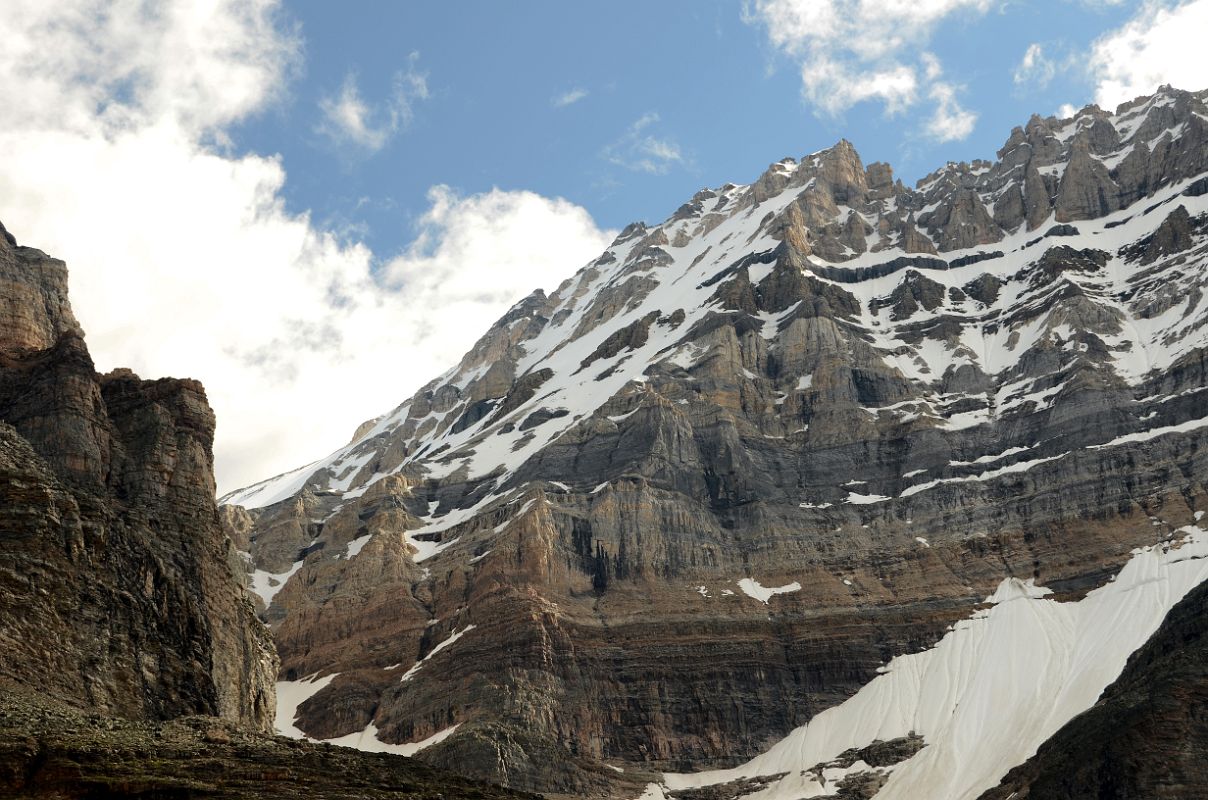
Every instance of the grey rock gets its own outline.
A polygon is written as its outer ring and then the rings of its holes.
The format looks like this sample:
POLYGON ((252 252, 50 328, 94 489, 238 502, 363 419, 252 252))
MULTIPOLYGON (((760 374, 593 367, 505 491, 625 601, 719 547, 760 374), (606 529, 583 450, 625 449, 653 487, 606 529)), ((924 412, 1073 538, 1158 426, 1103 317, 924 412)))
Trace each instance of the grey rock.
POLYGON ((1140 263, 1144 265, 1151 264, 1161 258, 1183 252, 1193 247, 1195 242, 1193 235, 1208 228, 1208 217, 1202 217, 1193 221, 1184 205, 1180 205, 1169 214, 1152 234, 1139 242, 1137 248, 1140 252, 1140 263))
MULTIPOLYGON (((1073 225, 1052 219, 1056 195, 1063 215, 1092 215, 1123 206, 1154 233, 1167 213, 1133 205, 1104 162, 1123 164, 1135 141, 1111 142, 1130 122, 1088 107, 1073 120, 1035 118, 1012 134, 998 162, 949 163, 907 189, 845 146, 773 166, 753 187, 724 186, 662 227, 700 252, 633 274, 659 227, 643 228, 532 309, 548 324, 513 322, 490 331, 445 384, 420 391, 381 441, 358 443, 345 458, 363 466, 358 487, 398 453, 400 472, 351 497, 319 473, 299 496, 259 512, 265 520, 310 493, 314 548, 270 608, 287 676, 340 673, 301 709, 299 726, 315 737, 342 736, 374 723, 384 741, 413 741, 458 723, 457 733, 421 758, 524 787, 570 794, 609 791, 610 782, 671 770, 732 766, 859 690, 888 658, 930 646, 1008 576, 1031 577, 1066 599, 1098 586, 1140 546, 1185 523, 1205 508, 1206 430, 1132 437, 1208 417, 1208 367, 1198 335, 1167 330, 1158 349, 1135 333, 1179 304, 1192 332, 1203 328, 1203 248, 1193 223, 1190 247, 1128 271, 1090 235, 1100 223, 1078 223, 1079 236, 992 243, 1021 228, 1069 235, 1073 225), (741 592, 739 579, 802 587, 761 602, 741 592), (491 367, 501 376, 479 397, 465 384, 491 367), (371 535, 356 558, 342 558, 347 541, 371 535), (521 388, 533 366, 549 370, 536 387, 521 388), (417 539, 443 548, 417 563, 417 539), (563 364, 590 361, 569 385, 563 364), (399 685, 393 665, 421 668, 399 685), (486 413, 481 401, 516 397, 486 413), (455 437, 447 426, 474 417, 455 437), (846 265, 865 242, 859 268, 846 265)), ((1160 165, 1144 192, 1195 162, 1176 154, 1198 135, 1176 106, 1181 128, 1145 151, 1160 165)), ((864 774, 849 789, 867 794, 876 781, 864 774)))
POLYGON ((1084 141, 1076 140, 1071 150, 1071 155, 1060 182, 1055 204, 1055 217, 1058 222, 1068 222, 1099 217, 1119 209, 1119 189, 1102 163, 1091 155, 1084 141))
POLYGON ((946 198, 934 212, 920 217, 919 221, 936 241, 940 250, 967 249, 978 245, 989 244, 1002 240, 1003 232, 988 212, 978 193, 972 189, 962 188, 946 198))
POLYGON ((1028 231, 1037 230, 1049 217, 1053 212, 1052 193, 1034 165, 1029 163, 1026 169, 1023 187, 1024 204, 1028 231))

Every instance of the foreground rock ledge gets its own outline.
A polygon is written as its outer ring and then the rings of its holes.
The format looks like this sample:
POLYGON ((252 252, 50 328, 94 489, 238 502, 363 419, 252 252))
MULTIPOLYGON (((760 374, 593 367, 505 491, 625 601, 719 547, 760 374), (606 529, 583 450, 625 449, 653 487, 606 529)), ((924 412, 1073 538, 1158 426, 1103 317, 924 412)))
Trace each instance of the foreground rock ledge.
POLYGON ((442 800, 534 800, 539 797, 461 778, 399 755, 363 753, 352 749, 254 733, 223 720, 198 715, 162 723, 137 722, 87 714, 27 692, 0 688, 0 798, 208 798, 306 798, 310 800, 351 800, 355 798, 398 798, 442 800))

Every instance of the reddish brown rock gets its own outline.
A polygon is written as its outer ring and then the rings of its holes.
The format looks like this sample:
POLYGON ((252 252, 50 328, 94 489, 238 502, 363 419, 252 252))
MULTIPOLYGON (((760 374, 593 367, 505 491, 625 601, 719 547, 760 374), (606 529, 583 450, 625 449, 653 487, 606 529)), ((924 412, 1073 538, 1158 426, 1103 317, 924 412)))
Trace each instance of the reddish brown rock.
POLYGON ((127 370, 97 376, 67 301, 66 269, 39 251, 0 244, 0 412, 0 613, 0 675, 82 708, 137 719, 164 719, 184 714, 213 714, 263 731, 272 727, 277 657, 232 571, 232 549, 219 524, 212 469, 213 416, 200 383, 186 380, 143 381, 127 370))

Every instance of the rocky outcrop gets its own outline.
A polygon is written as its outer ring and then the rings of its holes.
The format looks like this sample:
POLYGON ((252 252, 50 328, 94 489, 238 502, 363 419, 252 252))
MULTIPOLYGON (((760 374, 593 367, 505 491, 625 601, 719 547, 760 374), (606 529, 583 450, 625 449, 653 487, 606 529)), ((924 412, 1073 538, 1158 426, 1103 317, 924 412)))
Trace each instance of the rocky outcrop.
POLYGON ((1200 585, 1171 610, 1160 629, 1129 661, 1122 675, 1106 689, 1093 707, 1056 732, 1028 762, 1012 770, 998 787, 983 794, 981 800, 1098 800, 1105 797, 1156 800, 1199 800, 1208 790, 1208 766, 1203 757, 1208 751, 1208 585, 1200 585))
POLYGON ((1119 208, 1119 188, 1112 179, 1106 167, 1097 159, 1092 156, 1084 143, 1074 147, 1061 179, 1055 205, 1055 219, 1060 223, 1100 217, 1119 208))
POLYGON ((272 727, 277 659, 267 632, 257 620, 232 569, 232 548, 219 523, 212 470, 213 416, 200 383, 187 380, 143 380, 126 370, 98 376, 68 303, 65 266, 35 249, 14 246, 0 241, 0 524, 0 676, 83 709, 133 719, 160 720, 187 714, 211 714, 263 731, 272 727))
POLYGON ((996 242, 1002 238, 1002 231, 990 215, 977 192, 971 189, 962 188, 946 198, 934 212, 920 217, 920 222, 934 231, 940 250, 959 250, 996 242))
POLYGON ((538 800, 534 797, 465 779, 398 755, 362 753, 350 748, 259 735, 223 719, 194 716, 159 723, 106 718, 50 702, 44 697, 7 689, 0 692, 0 796, 62 800, 174 798, 316 800, 443 800, 450 797, 471 800, 538 800))
POLYGON ((1190 215, 1185 205, 1180 205, 1169 214, 1155 231, 1124 251, 1126 257, 1138 260, 1141 265, 1149 265, 1162 258, 1191 250, 1195 245, 1195 235, 1208 229, 1208 214, 1202 214, 1193 219, 1190 215))
MULTIPOLYGON (((1138 547, 1159 541, 1206 509, 1208 386, 1208 241, 1196 222, 1208 207, 1194 188, 1196 160, 1162 156, 1172 173, 1152 177, 1139 203, 1118 173, 1129 153, 1204 149, 1198 126, 1206 95, 1168 92, 1112 115, 1090 107, 1069 120, 1035 118, 1012 134, 997 161, 947 165, 908 189, 882 165, 863 166, 850 145, 775 164, 752 184, 701 192, 660 226, 632 226, 597 260, 549 294, 525 298, 454 369, 378 422, 363 439, 321 460, 309 475, 268 481, 227 497, 256 520, 249 534, 256 569, 281 578, 265 614, 278 635, 285 681, 313 686, 293 724, 314 737, 331 738, 360 732, 390 743, 413 742, 459 726, 420 758, 521 787, 569 793, 628 792, 616 782, 661 772, 734 766, 864 687, 892 657, 928 648, 1010 577, 1029 579, 1074 599, 1107 580, 1138 547), (1189 214, 1157 232, 1181 203, 1189 214), (1105 195, 1084 190, 1106 172, 1105 195)), ((871 774, 852 778, 853 797, 878 785, 871 774)))
POLYGON ((32 248, 18 247, 8 231, 2 230, 3 238, 0 242, 0 318, 4 323, 0 330, 0 350, 18 353, 51 348, 65 333, 80 333, 79 325, 72 314, 67 296, 66 267, 62 262, 32 248))

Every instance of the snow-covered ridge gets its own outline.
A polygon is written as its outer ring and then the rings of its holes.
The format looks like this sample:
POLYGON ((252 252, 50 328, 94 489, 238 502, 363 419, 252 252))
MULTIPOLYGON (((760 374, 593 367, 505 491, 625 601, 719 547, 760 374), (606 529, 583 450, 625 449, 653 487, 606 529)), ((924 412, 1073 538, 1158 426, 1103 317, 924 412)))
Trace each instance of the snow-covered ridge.
POLYGON ((762 800, 787 800, 835 795, 841 777, 860 771, 888 772, 888 779, 876 800, 915 800, 920 797, 971 800, 998 783, 1010 768, 1024 761, 1059 728, 1090 705, 1121 672, 1129 656, 1155 632, 1171 607, 1208 576, 1208 533, 1197 527, 1186 527, 1178 541, 1139 550, 1113 580, 1077 602, 1061 603, 1044 598, 1045 590, 1008 578, 989 601, 995 605, 956 625, 933 649, 894 658, 878 676, 847 702, 822 712, 754 760, 733 769, 689 774, 666 774, 661 783, 649 786, 643 798, 666 798, 666 792, 722 784, 745 778, 784 775, 765 788, 745 796, 762 800), (922 735, 924 747, 899 765, 874 769, 860 762, 843 769, 817 770, 847 750, 911 735, 922 735))
MULTIPOLYGON (((417 713, 404 702, 450 680, 428 660, 456 662, 500 633, 488 601, 465 603, 466 587, 522 586, 527 603, 569 618, 600 598, 676 597, 689 615, 742 614, 769 626, 845 604, 943 602, 971 610, 984 596, 994 606, 956 626, 934 650, 900 658, 847 704, 820 716, 761 761, 717 776, 667 776, 666 790, 740 777, 793 773, 760 796, 791 798, 833 793, 836 782, 870 766, 834 757, 878 738, 908 738, 923 750, 892 770, 898 796, 959 796, 994 776, 962 765, 961 736, 998 746, 984 706, 1010 679, 993 671, 997 661, 1039 686, 1008 724, 1020 748, 1086 700, 1075 688, 1110 681, 1090 659, 1102 615, 1144 613, 1103 663, 1124 657, 1173 598, 1168 574, 1186 569, 1157 550, 1140 553, 1117 583, 1158 559, 1154 581, 1136 580, 1125 596, 1158 600, 1106 611, 1111 585, 1076 605, 1054 603, 1043 586, 997 578, 1023 570, 1053 584, 1097 579, 1130 548, 1191 519, 1177 510, 1168 524, 1155 511, 1178 486, 1193 509, 1203 505, 1188 485, 1208 433, 1201 355, 1208 341, 1208 127, 1199 121, 1204 97, 1171 92, 1110 114, 1087 108, 1072 120, 1035 120, 1013 135, 997 161, 948 166, 910 190, 893 180, 886 165, 862 165, 850 144, 776 164, 751 184, 701 191, 659 226, 634 225, 548 297, 538 292, 512 307, 456 365, 329 457, 225 498, 253 508, 255 581, 272 621, 326 617, 359 632, 379 623, 327 598, 326 585, 358 596, 411 596, 409 630, 451 619, 424 660, 371 648, 338 633, 295 671, 339 672, 323 701, 381 683, 383 709, 349 743, 375 749, 385 739, 417 738, 397 720, 417 713), (1150 519, 1120 512, 1103 537, 1060 538, 1108 508, 1143 508, 1150 519), (1141 144, 1152 155, 1146 192, 1125 195, 1137 167, 1141 144), (1036 632, 1048 643, 1017 664, 1012 649, 1036 632), (1118 190, 1103 207, 1090 208, 1108 182, 1118 190)), ((441 717, 465 725, 445 747, 458 747, 493 711, 441 717)), ((286 707, 324 688, 312 680, 282 687, 286 707)), ((318 730, 319 701, 282 725, 318 730)), ((1197 528, 1176 552, 1193 555, 1204 544, 1197 528)), ((327 632, 282 630, 315 641, 327 632)))
MULTIPOLYGON (((683 340, 694 325, 716 310, 714 277, 758 253, 774 253, 779 245, 778 219, 816 183, 793 184, 808 172, 821 170, 826 156, 814 154, 797 165, 779 162, 757 183, 704 192, 656 229, 630 226, 607 251, 547 298, 530 298, 515 306, 461 363, 380 421, 360 440, 311 465, 226 496, 222 502, 261 508, 291 496, 305 486, 357 496, 386 474, 420 464, 428 477, 483 476, 499 468, 509 472, 626 387, 643 382, 648 367, 661 359, 688 369, 705 355, 683 340), (514 360, 511 373, 519 377, 544 367, 553 373, 529 399, 506 415, 490 412, 478 422, 455 430, 464 413, 495 377, 501 350, 514 360), (652 316, 645 344, 582 367, 612 337, 652 316), (411 456, 383 472, 373 466, 382 448, 402 434, 411 456), (537 407, 557 414, 527 432, 519 424, 537 407), (678 311, 683 322, 669 322, 678 311)), ((1137 312, 1138 270, 1118 254, 1121 248, 1150 233, 1172 209, 1182 204, 1194 216, 1208 211, 1208 195, 1186 196, 1189 181, 1180 181, 1146 199, 1144 211, 1132 206, 1096 219, 1078 221, 1075 232, 1049 238, 1025 225, 990 245, 948 252, 942 257, 910 256, 897 245, 843 259, 844 280, 827 279, 831 265, 815 253, 804 264, 817 280, 852 294, 861 309, 853 324, 883 356, 885 364, 922 384, 934 384, 950 369, 971 363, 992 376, 1008 372, 1033 347, 1061 337, 1077 348, 1068 323, 1041 314, 1055 293, 1070 285, 1119 320, 1113 331, 1095 331, 1111 352, 1112 367, 1131 383, 1205 343, 1194 291, 1202 275, 1178 270, 1169 277, 1182 284, 1184 301, 1155 316, 1137 312), (1026 271, 1052 245, 1105 251, 1111 258, 1095 273, 1066 272, 1051 283, 1028 283, 1026 271), (920 276, 944 290, 940 303, 898 320, 889 305, 896 291, 920 276), (986 274, 1003 285, 992 303, 983 303, 964 295, 963 287, 986 274), (960 337, 946 341, 916 335, 928 322, 960 322, 960 337), (877 276, 878 266, 904 259, 918 264, 877 276), (1002 325, 1004 319, 1033 317, 1022 324, 1002 325)), ((1093 120, 1123 126, 1169 105, 1161 96, 1117 119, 1087 108, 1072 120, 1052 121, 1056 137, 1093 120)), ((907 410, 959 428, 984 423, 992 414, 948 414, 936 397, 907 410)), ((1005 385, 989 402, 1000 412, 1025 403, 1045 401, 1045 395, 1024 385, 1012 394, 1005 385)), ((955 166, 922 183, 923 194, 957 175, 983 183, 994 170, 959 170, 955 166)), ((763 334, 772 338, 791 310, 763 320, 763 334)), ((748 269, 753 284, 772 270, 772 264, 754 262, 748 269)), ((899 201, 893 198, 879 201, 886 208, 899 201)))
MULTIPOLYGON (((790 261, 837 307, 836 330, 914 388, 899 401, 863 407, 868 418, 959 432, 1052 407, 1087 371, 1133 386, 1208 343, 1208 309, 1201 300, 1207 279, 1198 261, 1169 256, 1142 267, 1134 251, 1180 206, 1192 219, 1208 214, 1208 195, 1198 174, 1162 184, 1151 196, 1097 217, 1055 226, 1054 211, 1037 225, 1021 223, 990 243, 931 255, 909 250, 906 233, 846 240, 844 254, 828 261, 805 217, 822 213, 875 228, 879 220, 920 220, 963 191, 973 191, 990 207, 1014 179, 1009 160, 1014 149, 1050 147, 1061 164, 1090 131, 1111 127, 1115 154, 1154 140, 1169 142, 1187 122, 1170 123, 1172 96, 1158 95, 1113 117, 1090 107, 1071 120, 1034 121, 1002 150, 1000 162, 947 166, 911 190, 888 182, 883 164, 864 168, 846 142, 801 160, 777 162, 756 182, 701 191, 660 226, 630 225, 605 252, 546 297, 538 293, 516 304, 457 365, 373 425, 361 438, 320 461, 226 496, 222 501, 257 509, 294 497, 304 488, 336 498, 334 509, 358 502, 389 476, 479 488, 460 499, 432 499, 406 537, 419 561, 458 551, 456 529, 523 497, 514 477, 526 462, 578 425, 627 425, 666 402, 646 386, 653 374, 687 380, 716 355, 703 332, 720 317, 747 319, 774 355, 800 332, 802 302, 773 310, 734 308, 722 291, 742 279, 762 291, 790 261), (952 381, 952 375, 971 368, 985 379, 952 381), (1056 360, 1056 367, 1039 373, 1033 363, 1056 360), (1048 259, 1057 249, 1066 254, 1055 268, 1048 259)), ((858 485, 799 499, 801 509, 874 506, 960 483, 993 481, 1055 461, 1067 454, 1016 446, 956 459, 941 469, 911 470, 892 485, 858 485)), ((771 393, 773 409, 786 409, 821 391, 810 368, 773 377, 745 365, 737 372, 753 394, 771 393)), ((1156 418, 1127 434, 1079 445, 1105 447, 1139 441, 1186 422, 1156 418)), ((812 435, 806 423, 768 419, 767 438, 800 440, 812 435)), ((259 571, 256 586, 267 603, 291 574, 259 571)), ((526 503, 490 525, 499 532, 529 509, 526 503)), ((342 551, 354 559, 367 541, 362 537, 342 551)), ((1192 246, 1203 252, 1206 236, 1199 231, 1192 246)), ((915 245, 929 237, 912 227, 915 245)))

